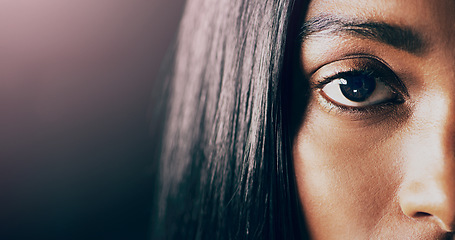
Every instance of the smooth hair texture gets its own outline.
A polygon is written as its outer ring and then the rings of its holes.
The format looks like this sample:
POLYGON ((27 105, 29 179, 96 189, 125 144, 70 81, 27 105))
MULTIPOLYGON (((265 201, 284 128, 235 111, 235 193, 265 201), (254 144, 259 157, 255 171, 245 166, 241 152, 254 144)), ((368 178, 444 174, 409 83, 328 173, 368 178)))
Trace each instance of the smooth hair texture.
MULTIPOLYGON (((292 165, 291 138, 288 121, 288 98, 295 58, 299 26, 304 6, 301 1, 283 0, 189 0, 186 7, 167 74, 164 78, 166 88, 162 97, 161 108, 154 109, 154 113, 163 124, 161 148, 159 159, 156 207, 152 221, 152 239, 304 239, 306 235, 302 212, 296 190, 294 170, 292 165)), ((161 130, 161 125, 157 124, 154 130, 161 130)))

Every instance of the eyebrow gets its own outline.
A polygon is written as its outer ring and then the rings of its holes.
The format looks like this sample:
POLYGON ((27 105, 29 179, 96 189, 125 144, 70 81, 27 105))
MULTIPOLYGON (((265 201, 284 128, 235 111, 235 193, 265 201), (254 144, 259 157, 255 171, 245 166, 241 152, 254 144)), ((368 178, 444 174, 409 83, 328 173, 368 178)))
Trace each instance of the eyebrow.
POLYGON ((383 22, 367 21, 354 18, 348 18, 331 15, 323 15, 321 16, 314 17, 304 23, 300 32, 301 42, 313 36, 332 35, 337 35, 343 33, 384 43, 391 46, 417 55, 427 50, 422 36, 410 28, 392 25, 383 22))

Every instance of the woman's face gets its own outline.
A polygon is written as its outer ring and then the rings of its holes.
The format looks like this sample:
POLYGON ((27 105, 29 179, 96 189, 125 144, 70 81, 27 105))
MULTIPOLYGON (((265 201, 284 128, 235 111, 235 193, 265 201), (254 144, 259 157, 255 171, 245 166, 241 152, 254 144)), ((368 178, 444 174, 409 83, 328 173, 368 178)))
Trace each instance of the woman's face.
POLYGON ((315 0, 310 3, 306 18, 306 28, 301 49, 301 57, 303 72, 310 85, 309 102, 294 141, 293 154, 299 194, 311 235, 316 239, 443 239, 452 237, 448 233, 455 229, 455 0, 315 0))

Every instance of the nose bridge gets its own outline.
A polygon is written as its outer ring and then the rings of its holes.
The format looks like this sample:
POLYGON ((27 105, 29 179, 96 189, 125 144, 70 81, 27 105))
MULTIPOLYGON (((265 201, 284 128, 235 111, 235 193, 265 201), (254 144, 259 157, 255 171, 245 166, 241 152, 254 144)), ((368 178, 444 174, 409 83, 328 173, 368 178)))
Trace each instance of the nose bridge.
POLYGON ((399 194, 400 207, 405 214, 410 217, 422 220, 436 222, 443 229, 447 231, 454 231, 453 227, 455 223, 455 113, 455 99, 449 96, 439 95, 441 96, 435 96, 430 106, 422 106, 415 118, 418 126, 417 130, 414 134, 410 134, 410 138, 407 145, 405 146, 406 166, 405 174, 399 194))
MULTIPOLYGON (((455 157, 455 92, 453 92, 452 95, 451 99, 447 104, 447 112, 446 117, 443 122, 442 124, 441 131, 442 129, 441 136, 441 142, 443 145, 443 152, 446 157, 452 159, 451 163, 454 163, 455 157)), ((455 82, 455 78, 453 78, 454 84, 455 82)))
MULTIPOLYGON (((403 142, 404 166, 403 180, 398 193, 400 206, 404 214, 416 220, 433 222, 439 225, 442 230, 455 232, 455 99, 455 43, 451 41, 442 41, 438 46, 432 61, 427 61, 425 80, 425 96, 419 95, 419 102, 415 106, 411 122, 413 123, 403 142)), ((446 31, 451 36, 440 39, 453 39, 455 31, 446 31)), ((450 30, 454 25, 452 20, 444 23, 450 23, 450 30)))
MULTIPOLYGON (((440 95, 439 99, 442 109, 440 114, 441 126, 441 134, 442 140, 445 146, 446 151, 454 157, 455 139, 455 49, 453 45, 448 52, 447 50, 444 55, 446 55, 443 59, 446 64, 441 69, 439 74, 441 83, 440 95)), ((455 30, 452 34, 455 36, 455 30)))

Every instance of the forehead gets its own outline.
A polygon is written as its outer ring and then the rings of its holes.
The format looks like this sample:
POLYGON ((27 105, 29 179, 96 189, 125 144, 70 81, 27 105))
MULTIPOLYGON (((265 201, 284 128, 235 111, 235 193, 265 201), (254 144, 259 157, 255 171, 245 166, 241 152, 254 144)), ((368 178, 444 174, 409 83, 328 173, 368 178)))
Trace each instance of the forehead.
POLYGON ((430 49, 433 56, 443 56, 445 64, 455 64, 455 0, 312 0, 309 5, 306 17, 306 20, 323 15, 333 15, 361 20, 375 21, 408 28, 413 30, 422 36, 430 49))
POLYGON ((323 14, 334 14, 387 22, 388 23, 409 26, 429 32, 433 30, 449 30, 453 33, 455 29, 455 0, 311 0, 307 14, 307 19, 323 14))

